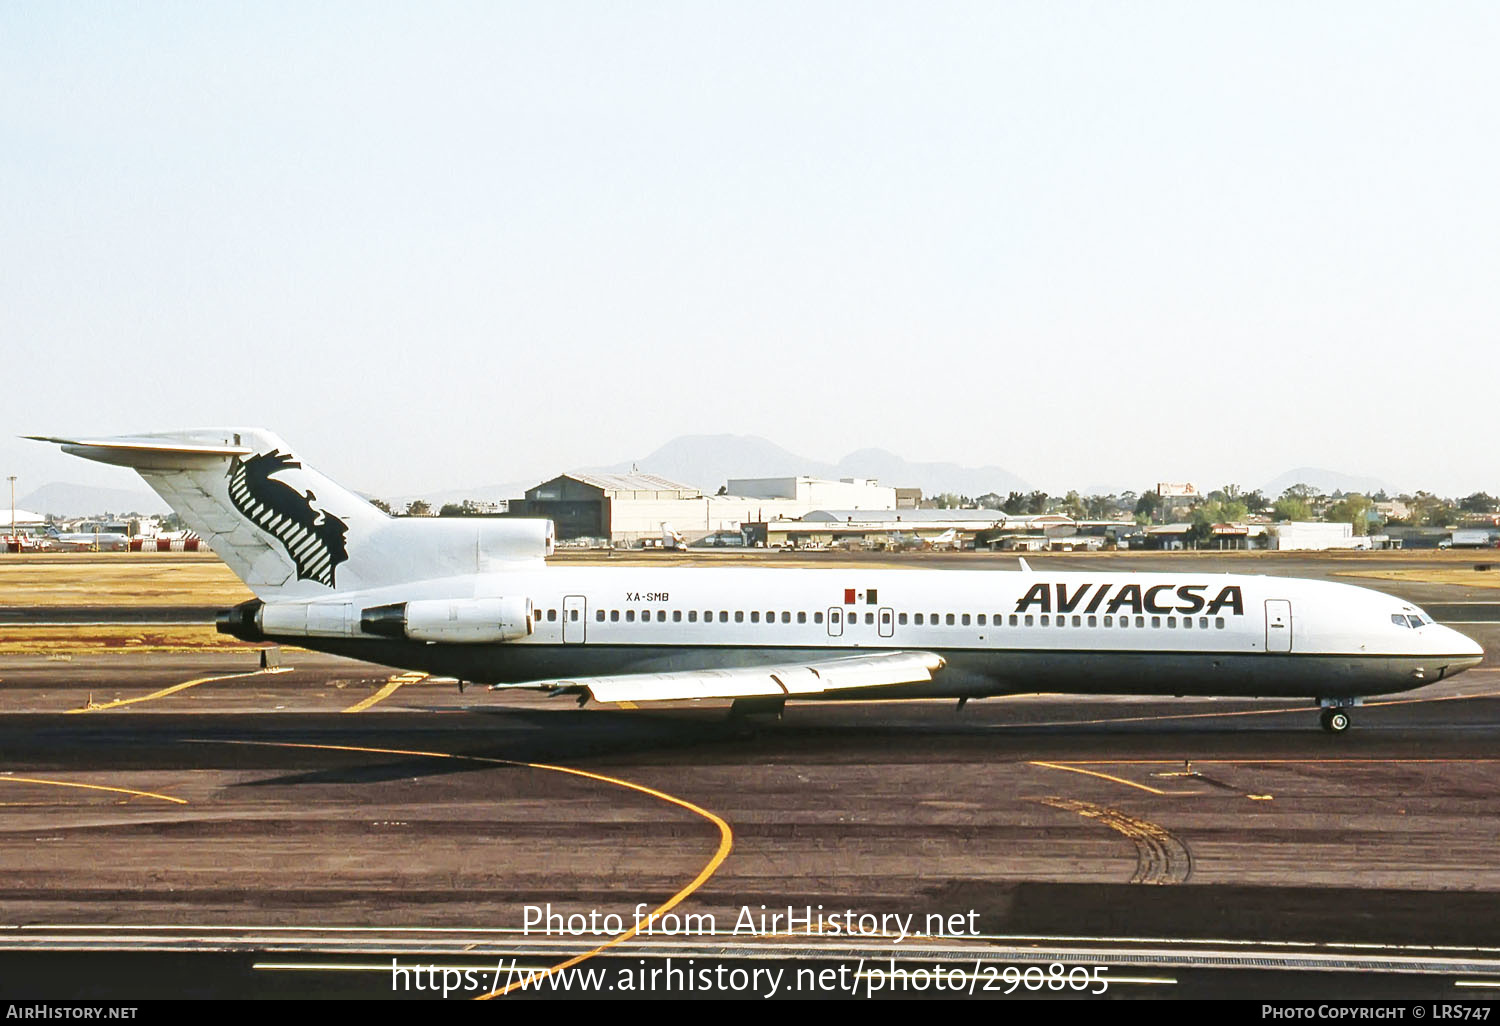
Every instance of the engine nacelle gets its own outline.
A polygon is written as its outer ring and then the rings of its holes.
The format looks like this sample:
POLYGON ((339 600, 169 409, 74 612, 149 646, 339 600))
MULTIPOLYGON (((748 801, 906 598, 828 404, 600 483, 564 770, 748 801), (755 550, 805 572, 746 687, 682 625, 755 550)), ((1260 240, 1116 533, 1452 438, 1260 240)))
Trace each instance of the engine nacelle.
POLYGON ((420 600, 365 608, 360 615, 360 628, 363 632, 380 636, 421 641, 455 643, 491 643, 518 640, 533 633, 532 603, 529 598, 502 598, 420 600))

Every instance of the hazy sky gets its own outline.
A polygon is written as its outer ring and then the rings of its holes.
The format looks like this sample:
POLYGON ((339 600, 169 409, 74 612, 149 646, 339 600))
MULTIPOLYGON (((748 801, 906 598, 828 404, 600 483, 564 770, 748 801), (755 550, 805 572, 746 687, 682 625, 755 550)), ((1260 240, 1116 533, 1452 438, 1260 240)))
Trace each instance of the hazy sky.
POLYGON ((220 424, 264 424, 347 485, 380 495, 512 480, 639 457, 680 433, 753 433, 820 460, 876 445, 914 459, 1001 464, 1046 489, 1170 480, 1257 485, 1294 466, 1318 465, 1445 493, 1500 492, 1496 403, 1500 395, 1500 3, 807 3, 74 3, 10 0, 0 15, 0 474, 20 474, 20 492, 59 480, 127 487, 135 479, 14 438, 18 433, 118 433, 220 424))

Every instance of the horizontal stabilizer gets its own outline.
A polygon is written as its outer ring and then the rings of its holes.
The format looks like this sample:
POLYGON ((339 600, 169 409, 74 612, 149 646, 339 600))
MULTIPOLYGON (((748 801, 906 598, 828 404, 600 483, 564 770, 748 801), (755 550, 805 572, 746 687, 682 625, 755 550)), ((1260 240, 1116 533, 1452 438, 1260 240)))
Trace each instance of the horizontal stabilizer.
POLYGON ((645 702, 679 700, 760 697, 799 697, 849 689, 897 685, 930 681, 934 673, 943 667, 945 660, 935 653, 920 651, 900 651, 764 666, 618 675, 542 681, 513 686, 571 691, 586 690, 594 700, 602 702, 645 702))
POLYGON ((117 437, 97 439, 75 439, 45 436, 23 436, 28 439, 56 444, 71 454, 99 462, 139 468, 178 468, 192 466, 196 462, 248 455, 255 450, 241 443, 241 434, 226 432, 222 439, 197 438, 161 436, 117 437))

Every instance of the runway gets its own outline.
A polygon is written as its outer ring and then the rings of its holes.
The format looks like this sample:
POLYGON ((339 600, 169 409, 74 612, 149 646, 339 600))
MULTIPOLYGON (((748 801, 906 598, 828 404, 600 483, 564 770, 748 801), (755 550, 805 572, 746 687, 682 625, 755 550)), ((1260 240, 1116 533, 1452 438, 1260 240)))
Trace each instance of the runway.
MULTIPOLYGON (((0 973, 32 982, 26 997, 156 997, 183 994, 392 996, 391 964, 510 968, 509 984, 563 964, 617 971, 682 965, 834 970, 870 985, 874 968, 945 967, 972 984, 999 981, 1004 967, 1104 967, 1118 996, 1472 996, 1474 985, 1500 979, 1500 749, 1500 670, 1492 662, 1452 680, 1362 707, 1348 736, 1325 736, 1313 710, 1287 702, 1026 696, 969 703, 795 704, 749 737, 708 704, 655 710, 576 708, 568 699, 486 692, 385 668, 289 650, 281 672, 259 673, 251 652, 7 658, 0 666, 0 902, 0 973), (580 930, 528 928, 528 906, 566 916, 618 916, 580 930), (849 914, 850 930, 800 927, 805 918, 849 914), (738 929, 743 919, 792 909, 792 920, 738 929), (655 929, 623 934, 666 905, 655 929)), ((1470 623, 1464 628, 1493 651, 1500 627, 1470 623)), ((501 976, 481 974, 469 997, 493 991, 501 976)))

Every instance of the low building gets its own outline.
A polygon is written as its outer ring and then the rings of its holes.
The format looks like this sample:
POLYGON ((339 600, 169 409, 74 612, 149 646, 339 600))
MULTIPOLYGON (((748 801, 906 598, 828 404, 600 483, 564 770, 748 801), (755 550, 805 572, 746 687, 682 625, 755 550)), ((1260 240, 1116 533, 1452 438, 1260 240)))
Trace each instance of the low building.
POLYGON ((1191 548, 1193 527, 1191 523, 1179 522, 1153 526, 1146 528, 1144 542, 1147 549, 1163 551, 1177 551, 1191 548))
POLYGON ((1007 519, 1004 513, 995 510, 923 509, 899 509, 865 510, 813 510, 802 516, 751 522, 743 525, 751 545, 804 549, 817 549, 839 544, 857 544, 861 547, 883 549, 940 547, 959 549, 975 548, 975 538, 997 530, 1007 519))
POLYGON ((1346 522, 1302 522, 1290 521, 1271 525, 1270 534, 1272 541, 1271 547, 1279 551, 1319 551, 1370 548, 1372 544, 1367 536, 1356 536, 1353 531, 1353 525, 1346 522))
POLYGON ((889 510, 898 508, 898 489, 880 486, 876 479, 847 478, 836 481, 803 476, 794 477, 729 479, 726 486, 727 497, 739 497, 755 499, 784 499, 800 503, 808 510, 889 510))

